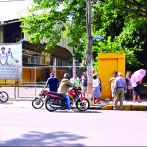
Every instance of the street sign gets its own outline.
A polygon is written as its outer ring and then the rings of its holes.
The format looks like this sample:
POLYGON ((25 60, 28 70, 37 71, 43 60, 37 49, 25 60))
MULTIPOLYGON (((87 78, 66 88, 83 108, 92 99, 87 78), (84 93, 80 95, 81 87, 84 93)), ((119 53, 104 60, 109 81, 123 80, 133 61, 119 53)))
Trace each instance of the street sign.
POLYGON ((92 39, 104 39, 104 36, 93 36, 92 39))

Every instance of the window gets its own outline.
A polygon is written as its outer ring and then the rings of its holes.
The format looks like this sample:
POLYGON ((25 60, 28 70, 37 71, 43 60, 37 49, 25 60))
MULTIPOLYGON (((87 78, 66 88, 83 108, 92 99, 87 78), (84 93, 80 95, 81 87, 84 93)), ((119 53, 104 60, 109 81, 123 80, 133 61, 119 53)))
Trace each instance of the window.
POLYGON ((31 64, 35 64, 35 57, 31 57, 31 64))
POLYGON ((40 65, 40 57, 35 57, 36 59, 36 64, 40 65))
POLYGON ((45 65, 45 56, 43 56, 43 65, 45 65))
POLYGON ((24 56, 23 57, 23 63, 29 63, 28 57, 24 56))
POLYGON ((50 61, 50 65, 53 66, 53 59, 54 61, 53 57, 50 61))

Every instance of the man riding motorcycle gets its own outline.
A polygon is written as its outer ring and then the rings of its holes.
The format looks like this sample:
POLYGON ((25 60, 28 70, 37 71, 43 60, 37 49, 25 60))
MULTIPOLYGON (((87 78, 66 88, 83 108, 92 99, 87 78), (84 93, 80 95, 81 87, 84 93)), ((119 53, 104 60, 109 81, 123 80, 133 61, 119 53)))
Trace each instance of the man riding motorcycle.
POLYGON ((77 87, 75 85, 70 82, 70 76, 67 72, 66 74, 65 72, 64 77, 61 81, 60 85, 58 89, 58 93, 61 93, 62 95, 66 100, 66 101, 68 112, 73 112, 70 108, 70 100, 67 94, 69 90, 69 87, 77 87))

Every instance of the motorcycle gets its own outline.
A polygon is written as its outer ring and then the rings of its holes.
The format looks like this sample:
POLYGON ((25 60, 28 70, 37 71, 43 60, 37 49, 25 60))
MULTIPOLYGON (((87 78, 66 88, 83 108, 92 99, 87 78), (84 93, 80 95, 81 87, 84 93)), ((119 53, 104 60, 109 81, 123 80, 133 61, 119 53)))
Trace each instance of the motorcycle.
MULTIPOLYGON (((54 92, 50 92, 46 90, 43 89, 39 95, 40 97, 33 100, 32 104, 35 109, 36 107, 34 107, 34 103, 35 104, 41 105, 40 104, 42 105, 36 109, 43 107, 42 106, 44 105, 45 102, 45 106, 48 111, 52 112, 57 110, 58 109, 64 110, 67 109, 66 102, 66 101, 62 94, 54 92), (45 98, 45 100, 42 99, 45 98)), ((75 102, 75 104, 76 108, 81 111, 84 111, 88 109, 90 105, 90 104, 87 98, 83 97, 80 97, 80 94, 82 94, 81 89, 82 88, 72 88, 68 93, 68 95, 70 99, 70 106, 72 107, 75 102)))
MULTIPOLYGON (((45 106, 47 110, 51 112, 56 111, 59 107, 59 109, 63 110, 67 109, 66 105, 66 101, 64 97, 60 94, 55 92, 50 92, 44 89, 43 88, 39 95, 39 99, 38 97, 36 98, 32 101, 32 105, 35 109, 39 109, 43 107, 43 106, 45 102, 45 106)), ((79 97, 80 95, 81 93, 82 95, 81 88, 79 87, 77 88, 72 88, 68 93, 68 95, 70 99, 70 106, 72 107, 74 104, 75 103, 77 109, 81 111, 84 111, 88 109, 90 105, 90 104, 87 98, 83 97, 79 97)))

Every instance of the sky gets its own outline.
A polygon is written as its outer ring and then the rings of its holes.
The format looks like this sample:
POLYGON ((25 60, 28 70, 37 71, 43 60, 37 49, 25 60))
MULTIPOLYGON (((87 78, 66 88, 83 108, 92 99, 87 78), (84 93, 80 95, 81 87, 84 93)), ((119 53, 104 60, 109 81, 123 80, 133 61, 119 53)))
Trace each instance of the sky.
POLYGON ((6 21, 15 19, 19 18, 19 16, 18 12, 22 9, 26 9, 26 6, 29 5, 29 1, 28 0, 20 1, 12 1, 4 0, 0 0, 0 21, 6 21))

